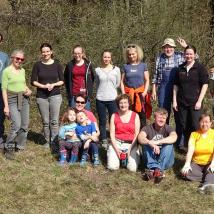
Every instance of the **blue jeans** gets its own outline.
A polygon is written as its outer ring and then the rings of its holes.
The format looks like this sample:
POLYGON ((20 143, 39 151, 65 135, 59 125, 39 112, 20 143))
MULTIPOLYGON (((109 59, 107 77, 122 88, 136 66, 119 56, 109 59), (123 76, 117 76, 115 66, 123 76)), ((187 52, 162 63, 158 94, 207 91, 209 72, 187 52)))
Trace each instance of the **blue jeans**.
POLYGON ((148 145, 144 145, 144 152, 147 164, 147 168, 149 169, 158 168, 162 171, 171 167, 174 163, 174 151, 173 144, 163 144, 161 150, 160 148, 160 153, 161 154, 157 155, 154 153, 152 148, 148 145))
POLYGON ((5 147, 6 148, 13 147, 14 149, 15 145, 15 141, 17 145, 15 146, 19 149, 24 149, 26 144, 27 138, 28 129, 29 121, 29 98, 23 97, 22 107, 21 110, 18 110, 18 104, 17 106, 18 100, 17 102, 18 97, 14 97, 12 98, 8 98, 8 100, 10 116, 11 125, 9 133, 6 140, 5 147))
POLYGON ((42 119, 44 135, 45 138, 48 143, 54 140, 58 134, 59 126, 59 117, 60 109, 62 101, 62 97, 60 93, 59 95, 55 95, 47 98, 38 98, 36 99, 37 103, 42 119))
POLYGON ((112 114, 116 112, 117 110, 117 106, 115 101, 101 101, 96 99, 96 107, 98 115, 99 121, 100 136, 100 140, 106 139, 106 110, 108 110, 109 117, 109 121, 110 119, 112 114))
MULTIPOLYGON (((73 95, 72 99, 69 100, 68 103, 69 101, 69 106, 75 108, 76 103, 75 102, 75 98, 73 95)), ((87 101, 85 105, 85 109, 90 111, 91 109, 90 104, 90 100, 87 100, 87 101)))

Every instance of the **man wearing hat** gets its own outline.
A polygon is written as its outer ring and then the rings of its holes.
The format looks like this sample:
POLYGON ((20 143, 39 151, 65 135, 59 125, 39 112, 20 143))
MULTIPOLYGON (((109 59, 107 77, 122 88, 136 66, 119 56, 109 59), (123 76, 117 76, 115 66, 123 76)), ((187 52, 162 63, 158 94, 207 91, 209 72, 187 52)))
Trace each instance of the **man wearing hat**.
MULTIPOLYGON (((184 62, 184 57, 183 52, 177 51, 175 51, 175 49, 176 45, 174 40, 170 38, 166 38, 163 43, 162 45, 163 53, 162 53, 156 58, 156 62, 155 71, 153 75, 152 84, 152 98, 155 102, 157 98, 159 107, 165 108, 168 112, 167 124, 169 124, 169 120, 171 111, 172 100, 173 96, 173 84, 175 76, 176 69, 184 62), (158 95, 157 96, 156 91, 158 91, 158 95)), ((177 41, 184 49, 187 45, 187 44, 185 40, 179 37, 177 41)), ((174 113, 175 121, 176 123, 177 119, 177 115, 178 114, 174 113)))

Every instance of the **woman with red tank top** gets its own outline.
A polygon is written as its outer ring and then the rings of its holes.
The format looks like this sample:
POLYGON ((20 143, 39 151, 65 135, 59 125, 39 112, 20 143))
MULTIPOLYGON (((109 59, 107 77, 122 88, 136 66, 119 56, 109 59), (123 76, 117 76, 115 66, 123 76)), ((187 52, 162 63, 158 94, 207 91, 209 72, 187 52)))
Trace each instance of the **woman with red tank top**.
POLYGON ((125 166, 131 171, 136 171, 138 166, 139 158, 137 151, 136 139, 138 134, 140 130, 140 120, 138 114, 130 110, 131 105, 131 101, 129 95, 125 94, 121 94, 123 95, 118 96, 116 100, 119 111, 113 114, 110 121, 110 132, 111 144, 109 147, 107 155, 107 168, 111 170, 116 170, 120 168, 120 163, 125 166))

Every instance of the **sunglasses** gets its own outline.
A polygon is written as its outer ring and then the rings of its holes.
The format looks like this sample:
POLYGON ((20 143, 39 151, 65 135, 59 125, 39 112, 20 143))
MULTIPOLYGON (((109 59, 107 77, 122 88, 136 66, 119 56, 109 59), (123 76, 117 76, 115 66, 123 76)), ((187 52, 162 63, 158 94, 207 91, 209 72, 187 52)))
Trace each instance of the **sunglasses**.
POLYGON ((134 45, 128 45, 127 48, 136 48, 136 46, 134 45))
POLYGON ((24 62, 25 59, 23 58, 18 57, 14 57, 15 59, 15 60, 19 61, 24 62))
POLYGON ((81 104, 85 104, 85 102, 83 101, 76 101, 76 103, 81 104))

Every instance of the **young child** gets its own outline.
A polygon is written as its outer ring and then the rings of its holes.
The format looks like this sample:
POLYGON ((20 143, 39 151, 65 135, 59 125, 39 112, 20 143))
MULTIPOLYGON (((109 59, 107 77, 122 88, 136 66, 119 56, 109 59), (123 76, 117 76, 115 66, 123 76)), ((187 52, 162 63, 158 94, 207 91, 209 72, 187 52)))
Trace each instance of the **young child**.
POLYGON ((88 153, 89 149, 91 150, 92 154, 93 165, 96 166, 100 164, 98 150, 97 141, 98 143, 98 137, 96 131, 95 124, 91 122, 89 123, 86 113, 83 111, 79 111, 77 114, 77 122, 78 124, 76 128, 76 133, 83 143, 83 151, 80 163, 81 166, 84 166, 86 163, 88 153))
POLYGON ((59 130, 59 136, 60 158, 60 162, 59 160, 60 165, 64 165, 67 159, 67 155, 70 155, 69 164, 73 164, 77 161, 78 157, 79 149, 81 145, 81 143, 79 139, 76 134, 75 130, 77 126, 76 119, 76 114, 74 109, 70 107, 69 107, 65 113, 64 114, 61 121, 62 125, 59 130))

